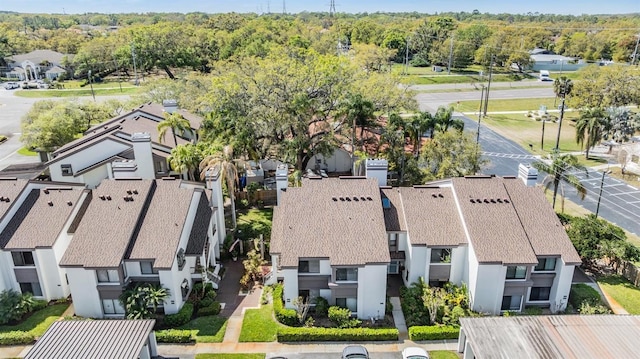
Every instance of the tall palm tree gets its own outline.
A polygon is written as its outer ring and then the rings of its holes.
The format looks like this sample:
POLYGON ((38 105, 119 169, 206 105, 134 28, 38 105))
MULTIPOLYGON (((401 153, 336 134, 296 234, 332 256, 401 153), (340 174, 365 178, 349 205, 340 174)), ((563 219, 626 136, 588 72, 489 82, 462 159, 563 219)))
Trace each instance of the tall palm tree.
POLYGON ((195 175, 202 158, 200 151, 196 145, 189 143, 177 146, 171 150, 171 154, 168 159, 168 162, 172 170, 182 173, 186 172, 188 180, 196 180, 195 175))
POLYGON ((555 79, 553 86, 553 90, 555 95, 554 106, 556 102, 557 98, 566 98, 571 92, 573 88, 573 82, 565 76, 561 76, 555 79))
POLYGON ((406 124, 406 129, 409 136, 413 142, 414 146, 413 145, 414 156, 417 158, 420 154, 420 148, 423 136, 425 132, 431 130, 431 138, 433 138, 433 132, 435 125, 435 120, 431 113, 426 111, 421 113, 418 115, 413 117, 411 121, 406 124))
POLYGON ((206 156, 200 163, 200 177, 205 179, 207 170, 216 170, 220 171, 220 175, 225 181, 231 202, 232 212, 232 220, 233 226, 235 229, 237 223, 236 218, 235 201, 235 197, 234 193, 239 180, 238 173, 238 168, 245 169, 249 167, 249 164, 243 160, 233 158, 233 147, 227 144, 222 151, 206 156))
POLYGON ((352 128, 352 145, 355 145, 356 132, 356 128, 360 127, 360 140, 358 144, 359 149, 361 149, 364 143, 364 137, 363 137, 365 128, 372 128, 377 127, 378 124, 372 120, 375 118, 374 113, 374 106, 372 102, 363 98, 362 94, 356 94, 348 97, 348 98, 344 105, 343 114, 352 128))
POLYGON ((604 126, 606 115, 602 108, 588 108, 582 112, 580 117, 577 121, 575 126, 576 128, 576 139, 577 143, 586 148, 586 158, 589 159, 589 149, 597 144, 602 140, 604 132, 604 126))
MULTIPOLYGON (((452 128, 462 132, 464 128, 464 124, 463 120, 453 118, 453 112, 454 110, 452 106, 446 107, 440 106, 437 110, 434 116, 435 124, 435 128, 441 132, 445 132, 452 128)), ((432 136, 433 138, 433 131, 432 136)))
POLYGON ((175 113, 164 112, 164 120, 159 123, 157 127, 159 134, 159 141, 164 142, 166 135, 168 129, 171 129, 174 141, 174 145, 177 146, 177 137, 176 133, 183 134, 186 132, 192 132, 191 126, 188 120, 184 118, 181 114, 174 112, 175 113))
POLYGON ((579 170, 583 171, 588 175, 587 168, 580 164, 576 156, 569 154, 561 155, 554 151, 547 160, 543 161, 533 162, 532 166, 542 172, 548 173, 543 182, 546 191, 553 185, 553 196, 552 205, 555 210, 556 199, 559 187, 560 188, 562 198, 561 211, 564 212, 564 190, 563 181, 575 188, 583 200, 586 194, 586 189, 577 177, 570 172, 573 170, 579 170))

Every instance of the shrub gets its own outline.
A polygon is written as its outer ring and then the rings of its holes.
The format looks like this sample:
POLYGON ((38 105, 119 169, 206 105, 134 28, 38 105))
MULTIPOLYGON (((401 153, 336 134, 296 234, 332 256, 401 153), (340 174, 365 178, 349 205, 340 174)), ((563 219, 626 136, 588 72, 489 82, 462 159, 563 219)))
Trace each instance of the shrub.
POLYGON ((28 312, 27 308, 31 305, 28 303, 24 303, 23 300, 26 297, 28 302, 28 296, 23 296, 23 295, 16 291, 12 290, 5 290, 0 293, 0 324, 6 324, 12 321, 16 321, 22 318, 23 315, 28 312))
POLYGON ((595 305, 590 304, 588 301, 584 301, 581 305, 578 310, 580 314, 586 315, 605 314, 611 314, 611 312, 608 308, 604 306, 599 304, 595 305))
POLYGON ((284 304, 282 298, 283 292, 283 288, 281 284, 274 285, 273 296, 273 304, 275 315, 278 321, 283 324, 290 326, 295 326, 299 324, 299 323, 296 311, 293 309, 288 309, 284 308, 284 304))
POLYGON ((525 308, 523 314, 526 315, 542 315, 543 311, 542 308, 533 306, 534 307, 529 307, 525 308))
POLYGON ((183 306, 178 313, 166 315, 163 322, 165 326, 172 328, 178 327, 185 324, 191 320, 193 313, 193 304, 187 302, 183 306))
POLYGON ((375 329, 367 328, 350 328, 344 329, 315 327, 311 328, 305 327, 301 328, 279 327, 277 338, 279 342, 294 342, 317 341, 391 341, 398 340, 398 330, 395 328, 375 329))
POLYGON ((458 339, 460 329, 456 327, 452 326, 414 326, 409 328, 409 337, 411 341, 430 340, 458 339))
MULTIPOLYGON (((37 311, 43 309, 48 306, 48 302, 45 300, 35 300, 32 306, 32 307, 31 311, 37 311)), ((66 303, 66 302, 67 301, 63 302, 66 303)))
POLYGON ((8 332, 0 333, 0 345, 20 345, 29 344, 33 343, 35 339, 33 334, 28 332, 20 331, 12 331, 8 332))
POLYGON ((198 293, 201 298, 206 296, 207 294, 211 292, 215 292, 214 287, 213 289, 212 283, 206 283, 206 285, 202 282, 195 282, 193 286, 191 293, 198 293), (203 291, 203 286, 204 288, 204 295, 202 295, 203 291))
POLYGON ((327 300, 325 298, 321 297, 317 297, 315 300, 316 303, 315 308, 315 312, 316 316, 322 317, 326 317, 328 314, 329 305, 327 300))
POLYGON ((161 330, 155 332, 157 342, 164 343, 189 343, 193 341, 192 334, 191 330, 166 329, 168 330, 161 330))
POLYGON ((575 308, 580 308, 582 304, 586 302, 591 305, 601 305, 601 299, 600 295, 597 290, 585 284, 579 283, 581 284, 575 284, 571 286, 568 302, 575 308))
POLYGON ((217 315, 220 313, 221 309, 221 305, 219 302, 215 301, 211 303, 211 305, 204 307, 201 306, 198 310, 197 314, 199 315, 197 316, 206 316, 217 315))
POLYGON ((209 298, 203 298, 199 303, 199 308, 202 308, 211 306, 213 303, 215 301, 209 298))
POLYGON ((428 325, 430 322, 429 310, 425 307, 422 297, 426 285, 423 279, 421 277, 418 282, 412 283, 410 287, 400 287, 401 305, 405 318, 406 323, 408 327, 422 325, 428 325))
POLYGON ((341 328, 352 328, 357 326, 361 323, 359 320, 350 318, 351 314, 350 310, 346 308, 336 307, 338 306, 333 306, 328 309, 328 316, 332 323, 333 322, 336 327, 341 328))
POLYGON ((392 314, 393 309, 393 305, 390 301, 390 299, 387 295, 385 306, 385 314, 392 314))

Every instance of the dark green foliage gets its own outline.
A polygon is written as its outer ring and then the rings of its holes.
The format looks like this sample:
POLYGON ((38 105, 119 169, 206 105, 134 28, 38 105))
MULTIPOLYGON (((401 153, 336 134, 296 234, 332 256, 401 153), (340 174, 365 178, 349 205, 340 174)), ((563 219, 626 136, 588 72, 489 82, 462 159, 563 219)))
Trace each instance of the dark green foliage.
POLYGON ((390 301, 390 299, 387 295, 385 306, 385 314, 392 314, 393 308, 393 306, 390 301))
MULTIPOLYGON (((37 311, 43 309, 48 306, 48 302, 45 300, 35 300, 33 303, 33 305, 31 311, 37 311)), ((61 304, 57 302, 57 301, 55 302, 59 304, 61 304)), ((67 303, 65 302, 67 301, 63 302, 61 303, 67 303)))
POLYGON ((429 311, 424 305, 422 297, 426 285, 421 277, 419 281, 420 282, 412 283, 410 287, 401 287, 400 290, 401 304, 407 326, 408 327, 430 324, 429 311))
POLYGON ((20 331, 12 331, 10 332, 0 333, 0 345, 20 345, 29 344, 33 343, 35 339, 33 334, 28 332, 20 331))
POLYGON ((288 309, 284 308, 283 299, 282 301, 283 289, 282 284, 278 284, 274 286, 273 295, 273 305, 276 318, 281 323, 285 325, 291 326, 295 326, 299 325, 299 322, 296 311, 293 309, 288 309))
POLYGON ((378 329, 364 328, 349 328, 345 329, 333 328, 323 328, 317 327, 311 328, 303 327, 299 328, 283 327, 278 328, 278 336, 277 338, 279 342, 295 342, 318 341, 391 341, 398 340, 398 330, 395 328, 378 329))
POLYGON ((316 305, 315 306, 315 315, 319 317, 326 317, 328 314, 329 305, 327 300, 325 298, 321 297, 317 297, 315 300, 316 305))
POLYGON ((0 325, 19 320, 27 313, 32 311, 36 308, 40 309, 41 304, 38 304, 31 294, 27 293, 23 295, 16 291, 12 290, 5 290, 0 293, 0 325))
POLYGON ((205 298, 201 300, 199 304, 199 308, 202 308, 210 306, 210 305, 215 301, 209 298, 205 298))
POLYGON ((170 295, 166 288, 162 288, 160 284, 144 283, 137 283, 126 290, 120 295, 119 299, 125 309, 127 319, 144 319, 153 317, 159 305, 170 295))
POLYGON ((219 302, 215 301, 208 306, 200 306, 200 307, 197 312, 198 316, 206 316, 217 315, 220 313, 221 309, 221 305, 219 302))
POLYGON ((562 213, 557 213, 557 215, 562 225, 566 225, 565 226, 571 223, 571 222, 575 217, 568 214, 562 213))
POLYGON ((570 292, 568 302, 576 309, 581 307, 583 303, 587 303, 594 306, 597 305, 601 305, 602 303, 600 295, 597 290, 585 284, 580 283, 578 284, 572 284, 570 292))
POLYGON ((178 327, 185 324, 191 320, 193 313, 194 308, 192 303, 187 302, 183 306, 178 313, 166 315, 164 318, 164 324, 166 327, 173 328, 178 327))
POLYGON ((168 330, 160 330, 155 332, 157 342, 162 343, 189 343, 194 341, 191 330, 166 329, 168 330))
POLYGON ((533 306, 534 307, 528 307, 524 309, 523 314, 526 315, 542 315, 543 313, 543 312, 542 308, 533 306))
POLYGON ((350 310, 346 308, 342 308, 337 306, 331 306, 328 310, 328 316, 331 321, 336 327, 341 328, 353 328, 359 326, 361 323, 361 321, 357 319, 352 319, 350 310))
POLYGON ((460 329, 458 327, 450 326, 413 326, 409 328, 409 336, 410 340, 416 341, 425 340, 435 340, 454 339, 458 338, 460 329))

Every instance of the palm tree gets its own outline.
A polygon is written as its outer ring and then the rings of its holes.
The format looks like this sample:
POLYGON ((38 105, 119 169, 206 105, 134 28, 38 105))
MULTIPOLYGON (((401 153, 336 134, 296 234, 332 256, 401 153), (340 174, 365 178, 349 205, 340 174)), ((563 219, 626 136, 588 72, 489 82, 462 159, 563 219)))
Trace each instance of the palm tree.
POLYGON ((159 305, 163 303, 169 296, 169 290, 160 286, 160 284, 142 283, 138 283, 134 286, 126 290, 120 295, 119 300, 125 309, 127 319, 142 319, 151 318, 156 311, 159 305))
POLYGON ((415 158, 419 157, 421 144, 423 135, 427 131, 431 130, 431 138, 433 138, 433 132, 435 125, 435 120, 430 112, 421 112, 420 114, 414 117, 411 121, 406 124, 406 130, 414 144, 413 149, 415 158))
POLYGON ((200 163, 200 177, 205 179, 207 170, 216 170, 220 172, 220 176, 225 180, 231 203, 232 211, 232 220, 233 226, 235 229, 237 223, 236 219, 235 202, 235 197, 234 192, 239 179, 238 174, 238 167, 244 169, 249 166, 247 162, 243 160, 233 158, 233 147, 227 144, 222 151, 206 156, 200 163))
POLYGON ((567 183, 576 189, 582 200, 586 194, 586 189, 581 183, 579 179, 574 175, 569 172, 574 169, 582 170, 588 175, 587 168, 580 164, 576 156, 569 154, 560 155, 556 151, 545 161, 532 162, 532 166, 542 172, 548 173, 543 182, 546 191, 553 185, 553 196, 552 205, 555 210, 556 199, 558 190, 560 187, 562 199, 561 211, 564 212, 564 187, 562 181, 567 183))
MULTIPOLYGON (((355 142, 356 134, 356 128, 360 127, 360 135, 359 148, 361 149, 364 143, 364 137, 363 137, 365 128, 374 128, 378 125, 375 121, 371 121, 375 118, 374 113, 374 106, 372 102, 363 98, 361 94, 356 94, 349 97, 344 105, 343 115, 345 116, 348 122, 352 127, 352 147, 355 142)), ((355 149, 351 150, 355 152, 355 149)))
POLYGON ((171 154, 168 159, 168 162, 172 170, 181 173, 187 172, 187 178, 194 181, 196 180, 195 175, 202 158, 202 156, 197 146, 188 142, 187 144, 177 146, 171 150, 171 154))
POLYGON ((168 129, 171 129, 174 141, 174 145, 177 146, 177 137, 176 133, 183 134, 186 132, 193 132, 190 124, 188 120, 184 118, 181 114, 175 112, 173 113, 165 112, 164 117, 165 119, 158 124, 157 129, 159 133, 159 141, 164 142, 166 134, 168 129))
MULTIPOLYGON (((449 128, 453 128, 461 132, 462 132, 464 128, 464 124, 463 120, 453 118, 453 113, 454 109, 451 106, 447 108, 440 106, 436 112, 434 116, 435 124, 434 128, 442 132, 446 132, 449 128)), ((433 131, 432 136, 433 138, 433 131)))
POLYGON ((564 98, 570 94, 573 88, 573 82, 565 76, 560 77, 555 79, 553 86, 553 90, 555 94, 554 106, 555 106, 557 98, 564 98))
POLYGON ((602 139, 604 131, 603 132, 604 121, 606 116, 602 108, 590 108, 583 111, 575 126, 576 128, 576 140, 578 144, 586 147, 586 158, 589 159, 589 149, 599 143, 602 139))

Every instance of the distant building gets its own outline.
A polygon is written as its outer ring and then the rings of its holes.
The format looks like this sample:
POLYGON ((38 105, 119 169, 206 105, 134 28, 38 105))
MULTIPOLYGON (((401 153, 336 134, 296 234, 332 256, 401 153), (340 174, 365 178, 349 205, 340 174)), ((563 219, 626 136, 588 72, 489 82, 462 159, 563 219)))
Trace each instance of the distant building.
POLYGON ((71 60, 74 55, 68 55, 50 50, 36 50, 28 53, 16 55, 5 58, 7 65, 8 71, 5 72, 5 77, 22 81, 29 81, 45 79, 52 81, 62 76, 66 73, 71 71, 65 67, 65 64, 71 60))
POLYGON ((530 56, 534 63, 532 64, 531 69, 534 71, 546 70, 551 71, 575 71, 587 65, 587 63, 583 60, 556 54, 552 51, 540 48, 536 48, 530 51, 530 56))

